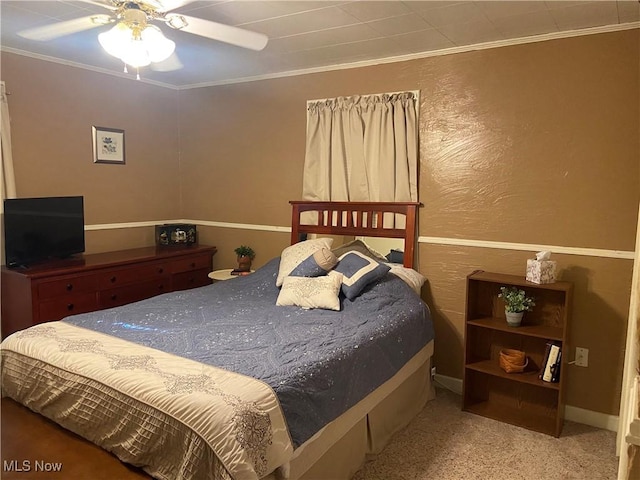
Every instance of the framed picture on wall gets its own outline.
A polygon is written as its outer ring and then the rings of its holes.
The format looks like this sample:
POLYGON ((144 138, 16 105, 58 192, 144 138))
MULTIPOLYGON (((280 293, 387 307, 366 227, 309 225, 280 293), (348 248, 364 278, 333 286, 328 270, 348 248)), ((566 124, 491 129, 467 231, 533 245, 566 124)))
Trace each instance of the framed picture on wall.
POLYGON ((92 126, 93 152, 94 163, 102 163, 125 164, 125 143, 124 130, 94 126, 92 126))

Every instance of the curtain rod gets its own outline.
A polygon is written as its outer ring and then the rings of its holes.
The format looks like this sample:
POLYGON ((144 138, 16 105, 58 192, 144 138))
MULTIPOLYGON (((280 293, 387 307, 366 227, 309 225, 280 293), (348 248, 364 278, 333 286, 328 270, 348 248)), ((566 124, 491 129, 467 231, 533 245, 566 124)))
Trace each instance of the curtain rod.
MULTIPOLYGON (((420 90, 401 90, 403 91, 390 92, 386 92, 367 94, 359 94, 347 95, 347 97, 354 96, 359 96, 364 97, 380 95, 391 95, 405 93, 411 93, 415 94, 418 99, 419 99, 420 90)), ((307 100, 307 104, 317 102, 321 102, 334 99, 340 97, 335 97, 333 98, 327 98, 319 99, 307 100)))

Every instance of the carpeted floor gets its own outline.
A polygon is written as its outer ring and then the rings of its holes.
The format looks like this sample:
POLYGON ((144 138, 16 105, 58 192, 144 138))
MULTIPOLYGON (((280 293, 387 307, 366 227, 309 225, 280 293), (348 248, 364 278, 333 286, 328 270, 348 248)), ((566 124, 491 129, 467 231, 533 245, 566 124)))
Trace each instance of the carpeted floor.
POLYGON ((616 433, 572 422, 565 423, 561 437, 557 438, 527 430, 461 411, 461 397, 444 389, 438 389, 436 399, 428 404, 407 428, 396 434, 382 453, 363 467, 351 480, 554 480, 565 479, 588 480, 610 480, 616 479, 618 460, 615 454, 616 433))

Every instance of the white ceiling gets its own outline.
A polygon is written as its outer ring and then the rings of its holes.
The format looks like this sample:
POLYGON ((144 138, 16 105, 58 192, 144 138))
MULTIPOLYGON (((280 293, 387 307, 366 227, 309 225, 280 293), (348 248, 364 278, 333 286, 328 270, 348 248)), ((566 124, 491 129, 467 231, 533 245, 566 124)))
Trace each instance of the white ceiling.
MULTIPOLYGON (((244 79, 272 77, 307 71, 315 71, 353 64, 359 65, 370 64, 401 58, 414 58, 440 52, 453 51, 479 44, 498 45, 504 42, 529 37, 552 38, 565 32, 596 32, 640 26, 640 3, 636 0, 598 1, 541 1, 312 1, 308 0, 262 1, 225 0, 221 1, 192 1, 173 12, 236 26, 269 35, 269 43, 263 51, 255 52, 161 26, 165 35, 177 43, 176 53, 184 68, 173 71, 158 71, 149 67, 139 70, 144 80, 180 88, 227 83, 244 79)), ((0 4, 1 50, 85 66, 122 75, 123 63, 101 50, 96 34, 111 27, 105 26, 43 42, 22 38, 16 34, 24 29, 109 11, 95 4, 78 1, 13 1, 1 0, 0 4)))

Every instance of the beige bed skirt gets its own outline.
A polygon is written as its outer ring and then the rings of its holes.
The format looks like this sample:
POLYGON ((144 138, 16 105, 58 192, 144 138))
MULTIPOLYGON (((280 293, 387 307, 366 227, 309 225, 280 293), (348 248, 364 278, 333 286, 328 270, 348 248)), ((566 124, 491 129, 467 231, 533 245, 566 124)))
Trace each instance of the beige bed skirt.
POLYGON ((287 478, 291 480, 348 480, 362 467, 368 456, 378 454, 388 442, 392 435, 406 426, 424 407, 427 402, 436 396, 430 373, 434 342, 432 341, 417 354, 393 377, 361 401, 317 433, 294 452, 292 460, 288 466, 277 470, 262 480, 279 480, 287 478))

